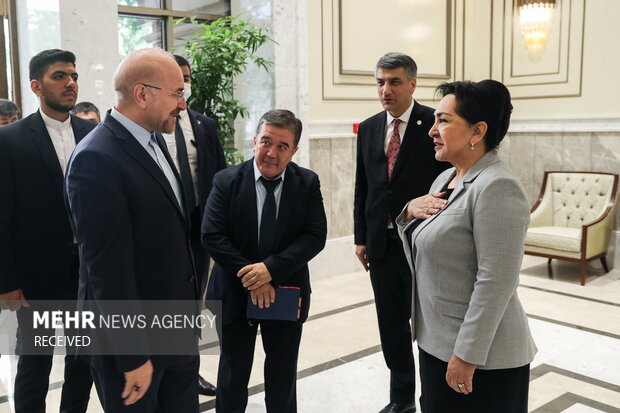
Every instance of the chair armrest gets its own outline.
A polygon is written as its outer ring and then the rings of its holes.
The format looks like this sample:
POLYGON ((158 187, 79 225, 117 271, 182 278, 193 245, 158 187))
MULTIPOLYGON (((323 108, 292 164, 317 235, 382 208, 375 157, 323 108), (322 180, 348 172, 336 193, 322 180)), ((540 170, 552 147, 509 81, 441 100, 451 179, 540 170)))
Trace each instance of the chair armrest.
POLYGON ((608 249, 609 242, 611 233, 613 228, 615 208, 615 205, 606 208, 601 216, 591 223, 582 226, 582 238, 586 243, 585 247, 586 259, 603 253, 608 249))
POLYGON ((530 222, 529 227, 553 226, 553 205, 552 200, 550 195, 548 196, 544 196, 536 203, 532 209, 530 217, 530 222))

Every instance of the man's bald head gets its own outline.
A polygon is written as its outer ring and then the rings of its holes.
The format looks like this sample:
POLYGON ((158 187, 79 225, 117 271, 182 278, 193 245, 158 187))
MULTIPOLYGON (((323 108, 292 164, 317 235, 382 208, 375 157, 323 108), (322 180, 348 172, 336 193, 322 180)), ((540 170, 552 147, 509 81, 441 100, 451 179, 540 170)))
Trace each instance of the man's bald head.
POLYGON ((161 49, 155 48, 143 48, 135 51, 129 54, 119 65, 114 75, 113 83, 118 103, 126 102, 132 98, 133 90, 136 84, 143 83, 151 84, 157 83, 162 76, 162 65, 169 65, 178 66, 172 54, 161 49))
POLYGON ((119 66, 114 77, 114 85, 117 96, 116 109, 125 116, 149 131, 155 131, 163 133, 173 133, 179 112, 187 109, 186 103, 183 97, 184 91, 183 75, 172 55, 160 49, 149 48, 137 50, 126 57, 119 66))

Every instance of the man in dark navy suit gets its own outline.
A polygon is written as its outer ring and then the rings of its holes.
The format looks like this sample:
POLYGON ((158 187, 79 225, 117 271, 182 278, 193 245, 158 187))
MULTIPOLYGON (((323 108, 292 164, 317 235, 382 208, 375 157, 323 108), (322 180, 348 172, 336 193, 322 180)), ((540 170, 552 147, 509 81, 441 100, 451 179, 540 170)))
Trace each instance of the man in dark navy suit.
MULTIPOLYGON (((20 307, 27 304, 27 300, 76 300, 78 285, 78 258, 75 243, 63 197, 62 182, 70 156, 76 144, 94 128, 94 124, 70 115, 77 99, 78 87, 74 53, 52 48, 41 52, 31 59, 29 67, 32 91, 40 98, 40 109, 28 117, 0 128, 0 306, 18 311, 18 320, 22 334, 20 342, 26 347, 31 346, 28 324, 32 321, 32 311, 20 307)), ((52 354, 34 355, 25 350, 19 359, 15 384, 15 412, 20 413, 45 413, 45 400, 49 385, 49 376, 52 365, 52 354)), ((60 412, 86 412, 92 381, 88 365, 68 354, 65 358, 65 372, 60 412)))
POLYGON ((296 373, 298 353, 303 323, 307 318, 311 292, 307 262, 324 248, 326 237, 326 220, 318 176, 313 172, 290 161, 297 150, 302 128, 301 122, 289 110, 272 110, 261 116, 254 141, 254 158, 236 166, 225 169, 216 174, 205 212, 202 229, 203 243, 216 262, 208 288, 207 299, 222 300, 222 325, 221 350, 217 384, 216 411, 220 413, 240 413, 245 411, 248 394, 247 387, 252 366, 258 323, 266 356, 265 367, 266 410, 271 413, 296 413, 296 373), (249 323, 246 315, 248 293, 254 304, 263 308, 278 300, 277 289, 281 286, 300 288, 301 304, 297 321, 265 320, 249 323))
MULTIPOLYGON (((181 181, 160 133, 170 133, 174 130, 178 114, 185 109, 183 75, 173 56, 159 49, 151 48, 134 51, 121 62, 113 78, 118 101, 103 122, 77 146, 69 166, 65 186, 66 197, 79 246, 81 261, 78 306, 89 300, 123 300, 139 309, 141 300, 199 300, 199 289, 192 254, 188 203, 182 190, 181 181)), ((198 412, 197 380, 199 360, 196 354, 172 356, 152 355, 118 355, 87 355, 96 387, 105 412, 198 412)), ((139 341, 149 342, 147 332, 139 341)))

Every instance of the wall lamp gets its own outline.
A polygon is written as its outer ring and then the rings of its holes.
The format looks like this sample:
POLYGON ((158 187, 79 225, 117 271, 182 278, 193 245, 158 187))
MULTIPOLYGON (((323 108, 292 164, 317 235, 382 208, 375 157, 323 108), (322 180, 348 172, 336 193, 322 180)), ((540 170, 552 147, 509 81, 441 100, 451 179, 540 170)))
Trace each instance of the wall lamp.
POLYGON ((553 18, 556 0, 517 0, 517 5, 520 27, 530 58, 535 61, 539 61, 549 34, 553 18))

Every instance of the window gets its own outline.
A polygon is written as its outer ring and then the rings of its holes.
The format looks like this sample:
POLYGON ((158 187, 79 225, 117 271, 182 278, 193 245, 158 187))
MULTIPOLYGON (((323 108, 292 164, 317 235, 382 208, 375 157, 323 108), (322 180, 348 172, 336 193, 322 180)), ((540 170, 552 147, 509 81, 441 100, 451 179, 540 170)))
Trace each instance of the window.
POLYGON ((0 0, 0 16, 2 20, 0 30, 0 97, 14 101, 21 108, 21 98, 19 82, 19 63, 17 45, 17 28, 15 24, 15 0, 0 0))
POLYGON ((158 47, 182 54, 182 49, 186 42, 192 38, 192 28, 190 24, 173 25, 173 20, 181 18, 194 16, 200 21, 211 21, 230 14, 230 0, 117 0, 119 15, 118 23, 119 27, 119 53, 121 59, 134 50, 145 47, 158 47))

